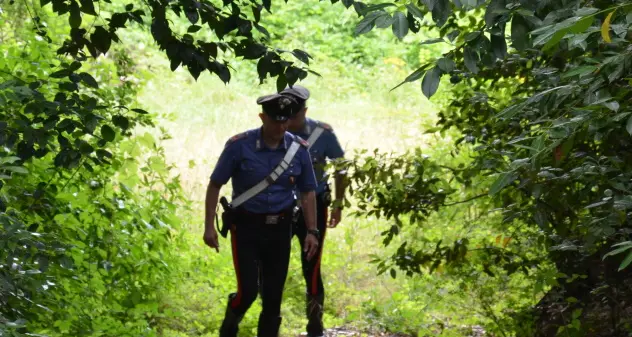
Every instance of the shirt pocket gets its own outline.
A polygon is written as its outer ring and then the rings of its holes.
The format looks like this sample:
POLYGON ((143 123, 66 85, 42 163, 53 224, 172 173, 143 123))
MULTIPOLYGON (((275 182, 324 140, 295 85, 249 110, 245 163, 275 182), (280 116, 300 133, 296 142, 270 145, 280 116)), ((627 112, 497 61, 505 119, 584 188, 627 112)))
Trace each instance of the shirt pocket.
POLYGON ((239 169, 242 173, 241 177, 245 185, 253 185, 264 179, 269 173, 266 169, 262 164, 255 160, 245 158, 241 161, 239 165, 239 169))
POLYGON ((302 173, 302 169, 300 163, 300 161, 297 157, 293 158, 288 167, 283 173, 280 178, 280 182, 285 186, 295 186, 299 177, 302 173))

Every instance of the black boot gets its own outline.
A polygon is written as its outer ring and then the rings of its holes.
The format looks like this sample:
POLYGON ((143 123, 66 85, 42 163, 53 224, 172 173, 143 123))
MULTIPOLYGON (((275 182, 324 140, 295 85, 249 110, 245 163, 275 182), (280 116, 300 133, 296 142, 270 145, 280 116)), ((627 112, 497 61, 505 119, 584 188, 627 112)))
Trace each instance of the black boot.
POLYGON ((225 316, 219 331, 219 337, 237 337, 238 330, 238 326, 242 319, 243 319, 243 315, 237 315, 231 307, 231 302, 236 294, 230 294, 225 316))
POLYGON ((324 300, 324 295, 322 294, 314 296, 309 294, 308 293, 306 302, 308 323, 306 329, 309 337, 320 337, 324 336, 324 329, 322 320, 324 307, 323 308, 324 300))
POLYGON ((278 337, 281 322, 282 318, 278 316, 274 317, 268 317, 262 314, 261 313, 259 317, 257 333, 257 337, 278 337))

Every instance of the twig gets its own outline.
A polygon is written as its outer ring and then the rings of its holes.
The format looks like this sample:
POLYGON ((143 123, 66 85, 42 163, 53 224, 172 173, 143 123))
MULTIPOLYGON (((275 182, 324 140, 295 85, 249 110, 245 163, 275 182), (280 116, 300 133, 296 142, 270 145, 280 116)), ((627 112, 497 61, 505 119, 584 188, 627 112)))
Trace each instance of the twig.
POLYGON ((85 155, 80 161, 77 167, 69 178, 60 190, 62 190, 63 191, 72 180, 82 166, 82 165, 86 159, 85 155))
POLYGON ((453 203, 445 204, 442 206, 451 206, 455 205, 469 202, 483 197, 488 196, 488 194, 481 194, 476 196, 460 201, 455 202, 453 203))

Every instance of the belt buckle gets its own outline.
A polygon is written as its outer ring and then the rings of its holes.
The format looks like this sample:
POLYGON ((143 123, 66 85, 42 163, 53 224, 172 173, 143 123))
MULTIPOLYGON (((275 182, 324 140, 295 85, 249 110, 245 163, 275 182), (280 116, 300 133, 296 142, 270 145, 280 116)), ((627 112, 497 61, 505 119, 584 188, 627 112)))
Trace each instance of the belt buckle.
POLYGON ((278 224, 279 220, 279 215, 267 215, 265 219, 265 224, 268 225, 273 225, 278 224))

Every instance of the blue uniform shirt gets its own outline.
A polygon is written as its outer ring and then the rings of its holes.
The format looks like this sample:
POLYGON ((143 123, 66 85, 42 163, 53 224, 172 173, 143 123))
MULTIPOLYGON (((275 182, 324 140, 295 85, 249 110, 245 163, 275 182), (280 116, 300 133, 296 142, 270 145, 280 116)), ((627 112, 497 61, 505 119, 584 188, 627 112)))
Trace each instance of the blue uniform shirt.
POLYGON ((316 176, 318 180, 318 187, 315 192, 318 194, 324 191, 327 184, 328 177, 324 169, 327 158, 332 159, 340 158, 344 156, 344 152, 340 145, 338 140, 332 129, 328 124, 308 118, 306 117, 304 129, 295 133, 304 139, 308 139, 314 129, 318 126, 322 127, 324 130, 320 136, 311 146, 310 153, 316 176))
MULTIPOLYGON (((249 130, 231 138, 227 143, 210 178, 214 182, 221 185, 226 184, 232 177, 233 199, 266 178, 285 156, 287 150, 293 141, 298 141, 294 135, 286 132, 283 142, 274 150, 267 148, 262 138, 261 128, 249 130)), ((260 193, 239 206, 247 211, 255 213, 277 213, 292 206, 295 196, 295 189, 304 192, 314 191, 317 185, 309 154, 305 146, 301 146, 292 160, 291 164, 275 182, 260 193)))

